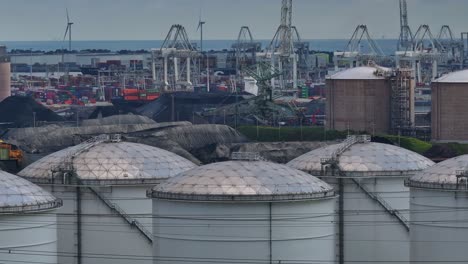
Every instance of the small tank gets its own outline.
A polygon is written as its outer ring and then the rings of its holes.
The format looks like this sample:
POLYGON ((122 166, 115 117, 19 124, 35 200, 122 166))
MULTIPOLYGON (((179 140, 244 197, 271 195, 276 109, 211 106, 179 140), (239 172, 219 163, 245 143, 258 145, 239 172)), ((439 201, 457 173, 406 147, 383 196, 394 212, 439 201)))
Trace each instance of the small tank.
POLYGON ((57 222, 56 209, 62 205, 62 201, 40 187, 26 180, 0 170, 0 263, 46 263, 55 264, 59 263, 57 257, 57 222))
POLYGON ((11 95, 11 65, 10 58, 8 55, 7 50, 5 46, 0 46, 0 102, 11 95))
POLYGON ((437 164, 411 177, 407 183, 411 190, 410 210, 411 218, 411 263, 432 263, 436 264, 455 263, 467 263, 467 257, 466 246, 468 242, 468 213, 467 209, 468 201, 468 155, 463 155, 437 164))

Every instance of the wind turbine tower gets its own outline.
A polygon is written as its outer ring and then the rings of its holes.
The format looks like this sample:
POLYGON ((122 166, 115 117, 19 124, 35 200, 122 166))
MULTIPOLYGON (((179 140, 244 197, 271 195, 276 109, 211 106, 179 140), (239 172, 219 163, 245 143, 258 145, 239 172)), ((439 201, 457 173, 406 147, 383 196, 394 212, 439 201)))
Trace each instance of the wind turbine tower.
POLYGON ((65 41, 65 40, 68 34, 69 47, 69 51, 73 50, 72 49, 72 27, 74 24, 74 23, 70 21, 70 19, 68 9, 66 10, 67 20, 67 24, 66 29, 63 40, 65 41))

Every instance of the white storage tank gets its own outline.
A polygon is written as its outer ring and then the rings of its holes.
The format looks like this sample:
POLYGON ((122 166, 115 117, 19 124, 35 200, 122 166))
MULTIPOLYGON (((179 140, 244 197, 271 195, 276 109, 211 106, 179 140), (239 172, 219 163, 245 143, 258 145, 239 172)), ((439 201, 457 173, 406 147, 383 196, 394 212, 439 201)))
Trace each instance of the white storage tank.
POLYGON ((62 201, 56 198, 40 187, 19 177, 0 171, 0 263, 10 264, 17 263, 41 263, 54 264, 58 263, 57 258, 57 226, 56 209, 62 205, 62 201))
POLYGON ((352 136, 342 143, 325 147, 310 152, 289 162, 288 166, 316 175, 321 175, 322 179, 334 186, 339 196, 337 208, 338 240, 337 253, 339 257, 339 263, 409 263, 409 189, 404 186, 404 181, 410 176, 432 165, 432 161, 416 153, 391 145, 370 142, 370 136, 352 136))
POLYGON ((58 234, 59 252, 67 252, 59 257, 59 263, 76 264, 98 263, 103 264, 152 263, 152 236, 151 199, 146 197, 146 190, 166 179, 197 166, 191 162, 173 153, 157 148, 145 145, 121 141, 119 136, 102 136, 79 145, 52 154, 32 164, 18 174, 43 186, 65 202, 58 219, 59 230, 58 234))
POLYGON ((468 155, 464 155, 459 157, 442 162, 411 177, 407 184, 411 189, 411 198, 410 202, 411 214, 411 263, 432 263, 436 264, 455 263, 468 263, 468 255, 467 251, 468 239, 468 155))
POLYGON ((153 206, 154 228, 154 263, 163 264, 211 263, 334 263, 335 257, 335 231, 334 218, 335 194, 333 188, 324 182, 310 175, 286 166, 263 161, 234 160, 200 167, 181 174, 154 188, 148 195, 154 198, 153 206))

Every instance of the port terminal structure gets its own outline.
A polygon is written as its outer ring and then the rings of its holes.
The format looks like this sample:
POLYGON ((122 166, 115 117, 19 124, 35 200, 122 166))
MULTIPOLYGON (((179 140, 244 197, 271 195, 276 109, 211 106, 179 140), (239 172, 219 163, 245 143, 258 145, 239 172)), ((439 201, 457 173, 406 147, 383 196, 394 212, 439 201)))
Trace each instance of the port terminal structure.
POLYGON ((165 91, 173 91, 182 90, 189 91, 193 90, 192 76, 197 73, 193 70, 197 69, 196 64, 196 59, 201 55, 190 42, 185 29, 182 25, 177 24, 172 26, 164 41, 164 42, 160 49, 152 49, 152 72, 153 80, 156 81, 159 79, 163 80, 162 86, 165 91), (162 72, 163 78, 159 78, 156 70, 157 66, 157 63, 162 61, 162 72))

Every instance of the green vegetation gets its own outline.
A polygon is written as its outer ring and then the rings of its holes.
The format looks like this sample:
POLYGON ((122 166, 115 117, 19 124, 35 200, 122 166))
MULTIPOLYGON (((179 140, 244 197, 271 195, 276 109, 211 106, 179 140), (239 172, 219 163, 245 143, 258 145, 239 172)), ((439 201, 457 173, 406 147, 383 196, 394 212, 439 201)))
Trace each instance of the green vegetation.
POLYGON ((296 127, 268 127, 258 126, 258 130, 256 126, 242 126, 237 129, 248 138, 253 141, 264 142, 276 142, 281 141, 285 142, 300 141, 321 141, 343 139, 347 137, 347 132, 330 131, 326 131, 326 134, 322 127, 302 127, 304 128, 296 127))
POLYGON ((445 143, 443 144, 439 144, 445 146, 450 149, 454 151, 456 154, 456 156, 468 154, 468 144, 452 143, 445 143))
POLYGON ((415 138, 407 137, 402 137, 386 135, 384 135, 380 137, 382 137, 392 142, 396 145, 400 145, 401 147, 415 152, 420 154, 424 154, 425 153, 431 149, 433 145, 431 143, 420 140, 415 138))
MULTIPOLYGON (((272 142, 313 141, 329 141, 345 139, 349 133, 330 130, 325 132, 323 127, 280 127, 270 127, 242 126, 237 129, 248 138, 253 141, 262 142, 272 142)), ((448 158, 461 155, 468 154, 468 144, 450 143, 438 144, 434 144, 410 137, 401 137, 389 135, 379 135, 375 138, 377 142, 390 142, 396 145, 399 145, 404 148, 429 157, 430 158, 448 158)))

